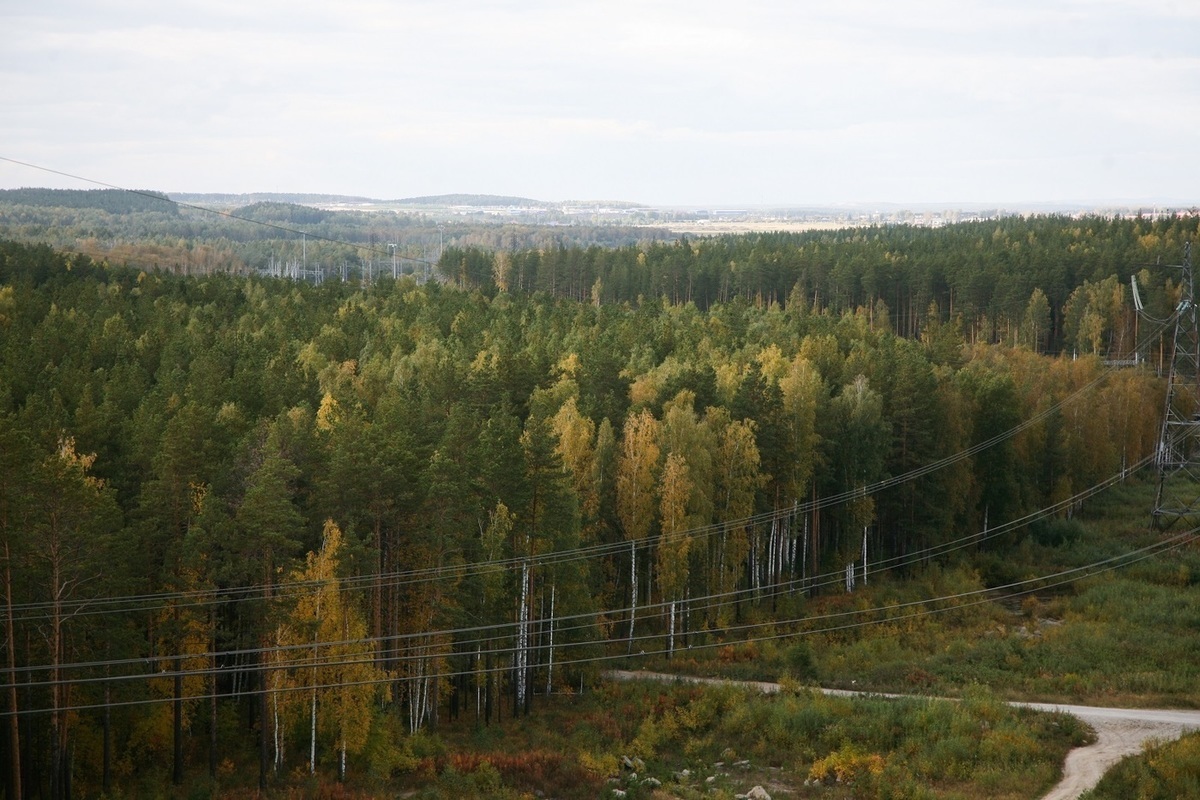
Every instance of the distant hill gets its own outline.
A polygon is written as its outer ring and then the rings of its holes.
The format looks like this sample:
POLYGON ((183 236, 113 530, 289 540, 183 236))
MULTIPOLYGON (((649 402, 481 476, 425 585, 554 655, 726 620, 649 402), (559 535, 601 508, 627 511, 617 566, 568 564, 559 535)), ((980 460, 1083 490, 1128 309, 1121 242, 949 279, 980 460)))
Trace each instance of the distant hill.
POLYGON ((259 203, 280 203, 311 206, 357 205, 413 206, 446 207, 450 206, 480 208, 510 207, 552 209, 568 206, 630 209, 644 207, 644 204, 621 201, 574 200, 568 201, 547 201, 524 197, 483 194, 455 193, 384 200, 359 196, 300 193, 172 193, 169 197, 180 202, 207 206, 244 207, 259 203))
POLYGON ((651 208, 647 204, 637 202, 613 200, 565 200, 560 203, 561 206, 576 207, 604 208, 609 209, 642 209, 651 208))
POLYGON ((398 199, 390 202, 401 205, 468 206, 482 207, 501 206, 546 207, 553 204, 529 198, 480 194, 442 194, 444 195, 426 196, 398 199))
POLYGON ((644 208, 644 204, 625 201, 589 200, 546 201, 523 197, 459 193, 398 199, 388 202, 397 205, 462 206, 479 208, 496 207, 514 207, 555 209, 563 207, 602 208, 611 209, 625 209, 644 208))
POLYGON ((546 207, 554 204, 528 198, 479 194, 449 194, 386 200, 357 196, 304 193, 249 193, 237 194, 215 193, 172 193, 171 198, 181 202, 205 205, 217 205, 233 207, 243 207, 260 203, 279 203, 310 206, 317 205, 326 206, 339 204, 354 205, 374 204, 393 205, 441 206, 471 206, 480 207, 503 206, 546 207))
POLYGON ((215 205, 235 207, 242 207, 258 203, 284 203, 298 205, 363 204, 380 202, 371 198, 328 194, 298 193, 244 193, 240 194, 220 193, 171 193, 170 197, 180 202, 204 205, 215 205))
POLYGON ((69 190, 38 188, 22 188, 9 190, 0 190, 0 203, 52 208, 97 209, 116 214, 150 211, 171 214, 176 214, 179 210, 165 193, 140 190, 135 192, 118 189, 69 190))
POLYGON ((325 221, 336 213, 301 204, 263 201, 237 208, 236 215, 241 218, 265 222, 299 224, 315 224, 325 221))

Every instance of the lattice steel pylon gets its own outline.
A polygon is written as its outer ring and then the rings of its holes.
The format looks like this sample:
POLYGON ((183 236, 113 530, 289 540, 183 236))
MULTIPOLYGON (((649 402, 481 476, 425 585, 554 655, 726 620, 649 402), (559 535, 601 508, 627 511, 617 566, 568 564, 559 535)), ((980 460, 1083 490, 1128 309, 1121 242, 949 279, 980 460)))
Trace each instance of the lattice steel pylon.
POLYGON ((1176 309, 1172 353, 1162 426, 1156 454, 1158 484, 1152 516, 1152 527, 1164 531, 1181 522, 1192 529, 1200 525, 1200 333, 1198 329, 1190 254, 1192 245, 1189 241, 1185 246, 1183 263, 1175 266, 1181 270, 1181 296, 1176 309))

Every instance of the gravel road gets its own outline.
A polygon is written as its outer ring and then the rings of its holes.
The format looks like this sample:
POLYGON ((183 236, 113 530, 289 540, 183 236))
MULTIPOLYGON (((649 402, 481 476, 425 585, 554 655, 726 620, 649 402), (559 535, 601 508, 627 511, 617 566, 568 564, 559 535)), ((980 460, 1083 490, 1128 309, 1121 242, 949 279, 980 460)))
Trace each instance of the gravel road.
POLYGON ((1097 733, 1097 740, 1094 744, 1071 751, 1065 761, 1063 779, 1041 800, 1072 800, 1097 784, 1105 772, 1123 757, 1140 752, 1148 740, 1174 740, 1188 730, 1200 730, 1200 711, 1144 709, 1129 709, 1031 703, 1014 704, 1045 711, 1061 711, 1072 714, 1091 725, 1097 733))

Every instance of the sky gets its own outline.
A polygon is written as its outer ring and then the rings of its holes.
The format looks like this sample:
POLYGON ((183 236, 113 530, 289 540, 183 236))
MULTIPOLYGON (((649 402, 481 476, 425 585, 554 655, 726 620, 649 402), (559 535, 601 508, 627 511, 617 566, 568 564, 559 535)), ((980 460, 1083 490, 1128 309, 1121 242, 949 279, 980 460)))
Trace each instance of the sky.
MULTIPOLYGON (((0 156, 115 186, 173 192, 314 192, 388 199, 459 192, 513 195, 546 200, 619 200, 658 205, 785 205, 1099 203, 1200 204, 1200 2, 1196 0, 679 0, 392 0, 205 0, 5 0, 0 6, 0 156)), ((0 187, 95 188, 92 184, 0 160, 0 187)))

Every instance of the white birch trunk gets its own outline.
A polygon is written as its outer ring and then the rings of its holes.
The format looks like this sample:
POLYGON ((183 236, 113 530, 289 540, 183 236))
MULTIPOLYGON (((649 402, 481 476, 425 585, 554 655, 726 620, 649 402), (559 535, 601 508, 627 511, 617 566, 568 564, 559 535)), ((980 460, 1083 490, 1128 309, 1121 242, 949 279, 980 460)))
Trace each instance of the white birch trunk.
POLYGON ((630 618, 628 642, 628 648, 631 652, 634 635, 636 608, 637 606, 637 580, 636 557, 636 541, 631 541, 631 589, 630 618))
POLYGON ((419 669, 418 663, 415 659, 412 663, 413 674, 408 679, 409 704, 408 713, 410 734, 415 732, 415 708, 417 700, 416 693, 416 673, 419 669))
POLYGON ((805 518, 803 541, 802 567, 801 572, 802 581, 806 584, 808 575, 807 563, 809 544, 809 519, 806 513, 805 518))
POLYGON ((517 668, 517 701, 519 707, 524 707, 526 698, 527 688, 526 682, 527 674, 529 634, 529 609, 528 604, 529 562, 525 561, 522 566, 518 635, 517 668))
POLYGON ((786 520, 781 520, 779 526, 779 533, 777 539, 777 551, 775 583, 777 584, 781 581, 786 569, 786 562, 789 538, 789 528, 786 520))
POLYGON ((773 584, 774 567, 775 543, 777 522, 773 519, 767 539, 765 574, 764 583, 768 586, 773 584))
POLYGON ((795 526, 796 516, 798 512, 798 501, 794 501, 791 519, 789 525, 789 529, 791 532, 790 538, 789 561, 789 569, 790 575, 793 580, 796 576, 796 568, 798 560, 799 540, 799 536, 795 535, 795 526))
POLYGON ((429 647, 426 645, 421 661, 421 677, 419 687, 419 693, 420 701, 418 709, 417 723, 418 727, 422 726, 428 717, 429 690, 430 686, 430 670, 429 647))
POLYGON ((410 680, 411 694, 409 705, 409 715, 410 733, 415 733, 419 727, 420 721, 420 713, 422 678, 424 666, 424 658, 418 657, 413 661, 415 673, 410 680))
POLYGON ((749 555, 752 586, 756 597, 761 587, 758 553, 758 532, 755 530, 750 538, 749 549, 748 555, 749 555))
POLYGON ((862 548, 862 561, 863 565, 862 570, 862 578, 865 586, 867 583, 868 559, 868 552, 867 548, 868 544, 868 526, 864 525, 863 529, 862 548))
POLYGON ((546 692, 548 697, 552 692, 552 678, 554 662, 554 626, 555 612, 556 584, 551 584, 551 591, 549 621, 548 648, 548 662, 546 692))
POLYGON ((272 733, 274 746, 274 769, 277 773, 282 764, 282 746, 279 719, 278 698, 278 691, 272 691, 272 705, 273 729, 272 733))
POLYGON ((691 607, 690 584, 685 591, 685 596, 683 602, 683 610, 681 615, 682 625, 682 629, 681 633, 685 635, 692 630, 691 615, 691 607))
POLYGON ((672 600, 669 606, 669 632, 668 655, 669 658, 673 657, 674 649, 675 633, 676 601, 672 600))
POLYGON ((341 741, 339 767, 339 781, 344 782, 346 773, 347 749, 345 730, 345 722, 343 718, 341 729, 341 741))

